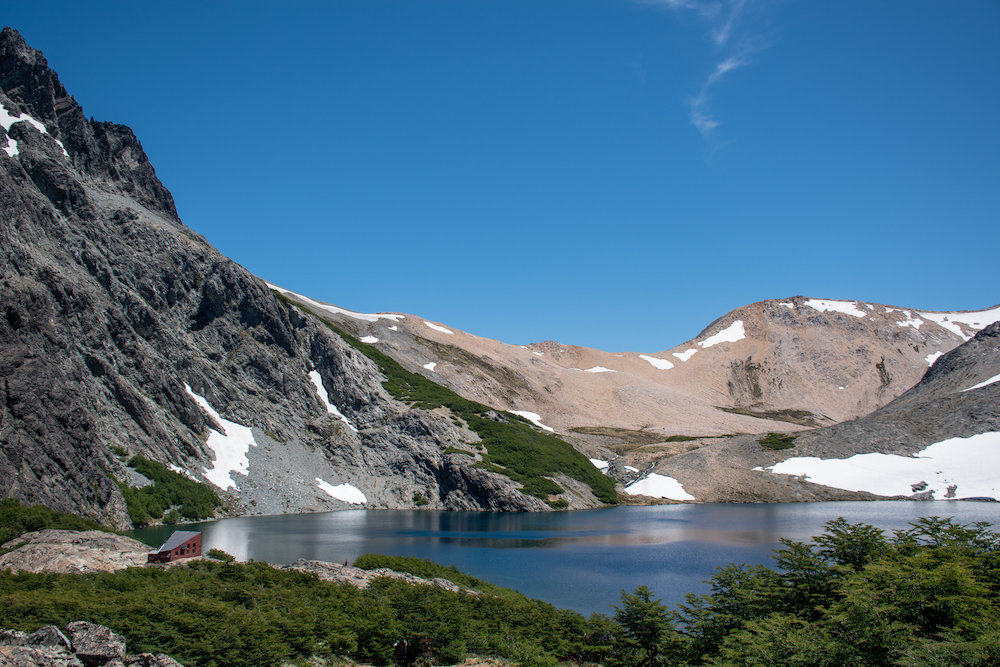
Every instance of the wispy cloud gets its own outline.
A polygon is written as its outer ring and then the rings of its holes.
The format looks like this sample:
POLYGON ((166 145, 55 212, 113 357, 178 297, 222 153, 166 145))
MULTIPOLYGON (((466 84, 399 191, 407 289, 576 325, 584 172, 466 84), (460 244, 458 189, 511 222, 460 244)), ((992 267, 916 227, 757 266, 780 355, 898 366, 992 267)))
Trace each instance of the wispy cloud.
POLYGON ((755 0, 640 0, 646 4, 660 6, 677 11, 694 12, 708 25, 710 38, 715 48, 717 61, 714 68, 707 76, 698 93, 689 99, 689 120, 708 142, 713 140, 713 131, 721 124, 710 108, 712 90, 728 73, 751 63, 755 55, 766 46, 761 35, 757 34, 746 18, 747 11, 755 0))

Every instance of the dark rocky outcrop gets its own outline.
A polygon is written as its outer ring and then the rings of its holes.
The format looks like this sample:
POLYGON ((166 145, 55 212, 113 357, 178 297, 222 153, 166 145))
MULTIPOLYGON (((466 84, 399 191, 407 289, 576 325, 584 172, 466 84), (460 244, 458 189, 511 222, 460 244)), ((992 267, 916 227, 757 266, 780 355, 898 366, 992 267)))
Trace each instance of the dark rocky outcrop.
POLYGON ((502 475, 467 469, 469 458, 444 455, 449 445, 471 436, 446 415, 416 410, 394 400, 383 390, 377 367, 310 316, 276 298, 265 283, 225 257, 180 222, 171 196, 159 181, 134 134, 125 126, 89 121, 38 51, 27 46, 15 30, 0 32, 0 101, 12 116, 26 114, 45 125, 45 133, 28 121, 16 122, 0 141, 16 140, 15 155, 0 151, 0 495, 88 516, 120 529, 130 525, 123 498, 113 478, 127 477, 116 450, 146 456, 202 480, 219 459, 207 441, 211 432, 224 433, 223 419, 251 429, 256 444, 249 447, 244 472, 231 472, 224 490, 232 513, 271 513, 335 509, 349 506, 323 489, 348 484, 365 493, 369 507, 412 507, 416 492, 436 508, 536 510, 548 508, 502 475), (328 411, 309 376, 314 371, 350 426, 328 411), (200 407, 195 393, 221 415, 217 420, 200 407))
POLYGON ((125 639, 106 627, 83 621, 77 621, 69 624, 61 630, 53 625, 45 626, 30 634, 14 630, 0 630, 0 664, 4 667, 182 667, 180 663, 165 654, 147 654, 127 655, 125 639))

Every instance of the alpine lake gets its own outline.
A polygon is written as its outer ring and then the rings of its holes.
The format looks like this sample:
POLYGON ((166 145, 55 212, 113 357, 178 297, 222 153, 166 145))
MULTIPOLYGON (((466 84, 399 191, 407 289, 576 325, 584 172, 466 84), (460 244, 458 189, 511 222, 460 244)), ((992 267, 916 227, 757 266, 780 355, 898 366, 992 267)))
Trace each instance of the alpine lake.
POLYGON ((780 538, 804 542, 823 532, 825 522, 842 517, 850 523, 870 524, 888 532, 904 529, 923 516, 953 517, 960 525, 981 522, 1000 525, 1000 503, 963 501, 878 501, 781 504, 686 504, 539 513, 453 512, 416 510, 357 510, 290 515, 241 517, 180 526, 159 526, 134 531, 135 538, 157 547, 176 529, 203 531, 204 551, 217 547, 241 560, 263 561, 278 565, 305 559, 344 563, 366 553, 412 556, 431 560, 563 608, 570 608, 586 615, 595 612, 612 615, 621 595, 645 584, 670 607, 684 601, 685 593, 708 594, 708 579, 721 567, 734 563, 772 565, 772 551, 781 547, 780 538))

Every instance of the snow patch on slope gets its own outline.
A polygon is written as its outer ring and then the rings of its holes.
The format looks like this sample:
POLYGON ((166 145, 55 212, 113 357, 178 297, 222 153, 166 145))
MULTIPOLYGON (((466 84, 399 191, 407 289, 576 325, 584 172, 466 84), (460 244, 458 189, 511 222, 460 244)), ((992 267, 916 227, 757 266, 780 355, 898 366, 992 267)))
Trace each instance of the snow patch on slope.
POLYGON ((969 388, 962 390, 964 392, 970 391, 981 388, 1000 381, 1000 374, 993 377, 969 388))
POLYGON ((550 432, 554 432, 554 429, 541 423, 541 418, 539 414, 527 411, 512 410, 510 413, 523 417, 537 426, 542 429, 550 432))
POLYGON ((215 454, 215 461, 212 469, 204 468, 204 476, 212 483, 225 491, 231 487, 240 490, 231 477, 231 473, 248 474, 249 462, 247 456, 250 446, 257 446, 251 429, 231 421, 223 419, 211 406, 205 398, 194 393, 190 386, 185 383, 185 390, 199 405, 207 413, 224 429, 221 433, 209 428, 208 446, 215 454))
POLYGON ((329 414, 333 414, 346 424, 354 433, 359 431, 329 400, 328 393, 322 383, 322 379, 320 373, 314 370, 309 373, 309 377, 316 389, 318 395, 326 407, 329 414))
POLYGON ((638 357, 648 362, 657 369, 666 370, 673 368, 674 364, 670 361, 642 354, 638 357))
POLYGON ((448 334, 454 335, 454 332, 442 326, 438 325, 425 321, 424 323, 430 328, 437 331, 448 334))
POLYGON ((672 354, 683 362, 687 362, 697 351, 697 348, 690 348, 680 353, 676 352, 672 354))
POLYGON ((703 348, 708 348, 723 342, 735 342, 745 338, 745 330, 742 320, 737 320, 724 330, 710 337, 698 344, 703 348))
MULTIPOLYGON (((788 459, 766 469, 775 473, 796 476, 805 476, 809 481, 831 487, 854 491, 863 491, 884 496, 908 496, 914 493, 914 485, 926 483, 925 491, 931 491, 938 497, 1000 497, 1000 477, 995 473, 1000 467, 1000 432, 989 432, 965 438, 951 438, 929 446, 912 457, 876 453, 858 454, 846 459, 821 459, 814 457, 797 457, 788 459)), ((759 467, 754 470, 766 470, 759 467)))
MULTIPOLYGON (((49 134, 44 124, 25 113, 15 117, 11 115, 9 110, 4 106, 0 104, 0 125, 4 128, 5 132, 9 131, 13 124, 20 122, 27 122, 44 134, 49 134)), ((6 144, 2 148, 10 157, 14 157, 20 153, 17 147, 17 142, 8 136, 6 144)), ((62 150, 64 155, 68 157, 69 155, 61 141, 53 138, 62 150)))
POLYGON ((363 504, 367 502, 365 494, 357 488, 349 484, 343 484, 334 486, 323 480, 319 477, 315 478, 318 487, 330 496, 336 499, 352 504, 363 504))
POLYGON ((636 482, 625 488, 625 491, 631 495, 642 495, 655 498, 666 498, 674 500, 696 500, 695 497, 684 491, 683 486, 674 478, 651 473, 643 479, 636 482))

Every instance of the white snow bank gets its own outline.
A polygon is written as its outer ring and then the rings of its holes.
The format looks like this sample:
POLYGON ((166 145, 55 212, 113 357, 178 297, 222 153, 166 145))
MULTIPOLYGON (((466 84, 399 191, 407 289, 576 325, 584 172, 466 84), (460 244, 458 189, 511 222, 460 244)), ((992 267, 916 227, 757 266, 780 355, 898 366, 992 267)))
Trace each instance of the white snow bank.
MULTIPOLYGON (((49 134, 44 124, 25 113, 16 117, 11 115, 8 109, 4 106, 0 105, 0 124, 5 131, 9 131, 12 125, 19 122, 27 122, 32 125, 42 133, 47 135, 49 134)), ((9 137, 7 143, 3 148, 11 158, 18 155, 17 142, 9 137)), ((64 155, 68 157, 68 153, 61 141, 53 138, 62 150, 64 155)))
POLYGON ((683 362, 687 361, 697 352, 697 348, 690 348, 680 353, 676 352, 672 354, 683 362))
POLYGON ((907 320, 896 323, 900 327, 906 327, 910 326, 918 330, 924 321, 919 318, 914 318, 909 310, 904 310, 902 311, 907 320))
POLYGON ((640 471, 636 468, 631 466, 625 466, 625 469, 632 472, 638 472, 640 471))
POLYGON ((512 410, 511 413, 522 417, 528 420, 540 428, 547 431, 554 432, 554 429, 541 423, 541 418, 539 414, 533 412, 512 410))
POLYGON ((779 302, 778 306, 782 306, 787 308, 793 310, 795 309, 795 305, 794 302, 779 302))
POLYGON ((329 400, 328 392, 323 385, 321 376, 319 372, 314 370, 309 373, 309 377, 316 389, 318 395, 327 408, 328 413, 335 415, 349 427, 353 432, 358 432, 358 429, 339 411, 337 407, 332 404, 329 400))
POLYGON ((430 328, 437 331, 444 333, 453 335, 454 332, 442 326, 438 325, 425 321, 424 323, 430 328))
POLYGON ((594 458, 590 458, 591 463, 597 468, 601 470, 608 468, 609 462, 605 460, 596 459, 594 458))
POLYGON ((937 359, 944 355, 944 353, 938 350, 937 352, 930 354, 925 357, 925 361, 926 361, 929 367, 935 363, 937 359))
POLYGON ((382 319, 388 319, 397 322, 405 317, 404 315, 387 313, 367 314, 359 313, 316 301, 304 296, 285 289, 273 284, 265 282, 270 289, 277 291, 282 294, 291 295, 313 308, 336 314, 342 314, 353 318, 372 322, 382 319))
POLYGON ((687 493, 679 482, 671 477, 651 473, 646 477, 625 488, 625 491, 631 495, 642 495, 657 498, 666 498, 676 500, 696 500, 694 496, 687 493))
POLYGON ((926 319, 936 323, 967 341, 972 337, 963 332, 959 324, 963 324, 972 329, 980 330, 995 322, 1000 320, 1000 306, 989 310, 968 312, 917 312, 926 319))
POLYGON ((341 501, 353 504, 363 504, 367 502, 367 499, 363 492, 357 488, 349 484, 343 484, 334 486, 317 477, 315 479, 319 488, 332 497, 341 501))
POLYGON ((734 342, 746 338, 744 327, 742 320, 735 320, 729 327, 710 337, 698 344, 703 348, 708 348, 723 342, 734 342))
POLYGON ((809 306, 821 312, 831 311, 832 312, 839 312, 860 318, 865 317, 865 313, 857 308, 857 302, 851 301, 842 301, 818 299, 810 299, 805 302, 805 305, 809 306))
POLYGON ((876 453, 858 454, 846 459, 821 459, 814 457, 798 457, 788 459, 769 468, 771 472, 795 476, 804 475, 809 481, 831 487, 854 491, 865 491, 882 496, 911 495, 915 492, 911 485, 927 482, 926 491, 933 491, 938 500, 948 493, 948 486, 955 486, 955 497, 987 497, 1000 498, 1000 476, 996 472, 1000 467, 1000 432, 988 432, 966 438, 951 438, 932 445, 912 457, 876 453))
POLYGON ((584 372, 595 373, 613 372, 617 372, 617 371, 600 366, 596 366, 585 370, 584 372))
POLYGON ((379 342, 378 338, 374 336, 365 336, 360 339, 362 343, 370 344, 374 344, 379 342))
POLYGON ((642 354, 638 357, 648 362, 657 369, 664 370, 670 369, 674 367, 673 363, 667 360, 662 359, 642 354))
POLYGON ((230 476, 232 472, 248 475, 249 462, 247 456, 250 446, 257 446, 250 428, 238 424, 222 418, 209 404, 205 398, 194 393, 185 382, 185 390, 199 405, 207 413, 224 429, 222 433, 209 428, 208 447, 216 454, 213 469, 204 468, 206 478, 212 483, 222 489, 234 488, 239 492, 239 487, 230 476))
POLYGON ((963 392, 967 391, 971 391, 1000 381, 1000 374, 993 377, 978 384, 963 390, 963 392))
POLYGON ((437 364, 437 362, 430 362, 428 363, 423 365, 423 369, 424 368, 428 370, 434 372, 437 364))

